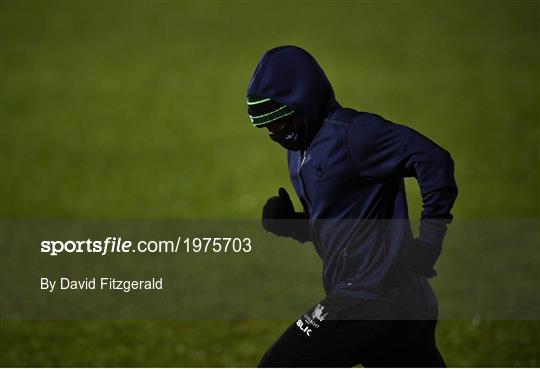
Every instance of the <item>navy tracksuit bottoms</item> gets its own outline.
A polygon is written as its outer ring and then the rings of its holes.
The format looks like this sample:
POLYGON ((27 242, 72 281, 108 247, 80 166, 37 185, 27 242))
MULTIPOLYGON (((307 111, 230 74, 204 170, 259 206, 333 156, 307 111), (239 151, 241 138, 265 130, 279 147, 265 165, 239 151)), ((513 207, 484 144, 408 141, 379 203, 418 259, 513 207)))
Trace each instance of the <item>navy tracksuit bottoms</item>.
POLYGON ((360 364, 365 367, 446 367, 445 363, 436 346, 435 335, 436 320, 386 319, 392 316, 381 312, 389 311, 388 304, 377 302, 365 302, 359 309, 368 314, 356 316, 367 319, 348 318, 347 320, 330 320, 324 306, 319 304, 295 321, 268 350, 259 363, 259 367, 352 367, 360 364))

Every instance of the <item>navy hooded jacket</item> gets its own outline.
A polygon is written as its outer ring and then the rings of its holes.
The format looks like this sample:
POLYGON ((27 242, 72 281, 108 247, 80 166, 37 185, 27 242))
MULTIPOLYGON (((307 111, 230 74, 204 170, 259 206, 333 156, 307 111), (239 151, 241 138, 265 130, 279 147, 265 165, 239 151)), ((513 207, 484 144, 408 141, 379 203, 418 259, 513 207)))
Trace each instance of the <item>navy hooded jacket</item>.
POLYGON ((358 298, 385 299, 400 303, 417 311, 432 315, 437 313, 437 302, 426 279, 405 270, 400 263, 403 250, 413 239, 409 218, 403 177, 415 177, 419 184, 423 201, 423 209, 420 222, 419 238, 429 244, 440 246, 452 216, 450 212, 457 194, 453 162, 448 152, 421 134, 405 126, 393 123, 377 115, 342 107, 337 103, 331 84, 314 58, 303 49, 292 46, 282 46, 266 52, 258 64, 249 85, 247 94, 269 98, 293 108, 311 127, 317 127, 318 131, 305 151, 288 151, 288 164, 291 181, 309 219, 311 239, 323 263, 323 281, 326 294, 337 293, 358 298))

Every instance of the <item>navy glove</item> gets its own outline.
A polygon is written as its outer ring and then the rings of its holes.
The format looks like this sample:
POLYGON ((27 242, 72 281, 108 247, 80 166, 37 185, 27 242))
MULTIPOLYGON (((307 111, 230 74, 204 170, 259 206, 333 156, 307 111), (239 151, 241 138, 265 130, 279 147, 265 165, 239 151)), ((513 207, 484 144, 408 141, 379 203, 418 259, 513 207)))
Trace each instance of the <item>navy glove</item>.
POLYGON ((407 247, 404 252, 404 264, 405 268, 420 276, 427 278, 431 278, 437 275, 437 273, 434 269, 435 262, 436 262, 442 251, 442 246, 428 244, 417 239, 415 239, 412 244, 407 247))
POLYGON ((293 204, 287 192, 284 188, 280 187, 278 192, 278 196, 274 196, 268 199, 263 208, 262 217, 262 225, 264 229, 276 235, 281 236, 290 237, 302 243, 310 240, 309 231, 309 219, 306 214, 295 212, 293 204))

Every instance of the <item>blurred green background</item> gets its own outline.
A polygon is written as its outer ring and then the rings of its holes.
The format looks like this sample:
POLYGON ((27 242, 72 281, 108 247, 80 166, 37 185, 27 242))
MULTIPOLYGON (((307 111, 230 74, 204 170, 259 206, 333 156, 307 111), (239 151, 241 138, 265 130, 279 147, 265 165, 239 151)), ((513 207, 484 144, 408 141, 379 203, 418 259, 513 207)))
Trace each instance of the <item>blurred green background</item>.
MULTIPOLYGON (((460 194, 454 210, 455 218, 540 218, 539 35, 539 2, 159 2, 6 2, 0 2, 0 150, 0 217, 5 218, 159 219, 184 218, 258 218, 263 202, 283 184, 291 191, 285 164, 285 153, 262 132, 251 127, 246 115, 245 90, 257 61, 265 50, 284 43, 302 46, 312 53, 326 72, 342 105, 377 113, 421 131, 453 153, 460 194)), ((7 366, 251 366, 290 322, 252 321, 141 322, 137 321, 1 321, 0 364, 7 366)), ((439 347, 450 366, 538 366, 539 322, 499 321, 443 321, 438 328, 439 347)), ((409 182, 411 218, 420 212, 420 201, 415 183, 409 182)))

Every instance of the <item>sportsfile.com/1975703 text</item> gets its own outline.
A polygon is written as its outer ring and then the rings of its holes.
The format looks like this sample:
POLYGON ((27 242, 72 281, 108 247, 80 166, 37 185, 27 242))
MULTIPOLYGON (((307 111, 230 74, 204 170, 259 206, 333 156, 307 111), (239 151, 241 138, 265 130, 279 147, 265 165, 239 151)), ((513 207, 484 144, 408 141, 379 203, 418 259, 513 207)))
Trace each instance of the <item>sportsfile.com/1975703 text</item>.
POLYGON ((252 240, 248 237, 185 237, 180 236, 175 240, 140 240, 135 242, 117 237, 110 236, 102 240, 93 240, 89 238, 85 240, 68 240, 64 241, 56 240, 43 240, 41 243, 41 252, 52 256, 56 256, 65 253, 71 254, 78 253, 89 253, 102 255, 106 255, 116 253, 250 253, 252 250, 252 240))

